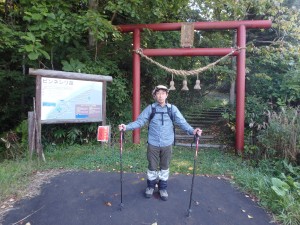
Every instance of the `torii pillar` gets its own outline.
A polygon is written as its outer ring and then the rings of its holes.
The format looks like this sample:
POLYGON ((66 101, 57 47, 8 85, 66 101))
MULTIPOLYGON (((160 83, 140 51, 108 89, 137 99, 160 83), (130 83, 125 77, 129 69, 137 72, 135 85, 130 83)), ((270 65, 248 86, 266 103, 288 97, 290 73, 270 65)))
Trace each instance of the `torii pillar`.
MULTIPOLYGON (((212 22, 194 22, 194 30, 222 30, 233 29, 237 30, 237 44, 241 51, 235 52, 232 56, 237 56, 236 81, 236 137, 235 148, 238 153, 243 153, 244 145, 245 94, 246 60, 246 29, 255 29, 270 28, 272 24, 270 20, 258 20, 254 21, 234 21, 212 22)), ((174 49, 143 49, 143 53, 147 56, 223 56, 228 54, 233 50, 230 48, 180 48, 174 49)), ((168 31, 181 30, 181 23, 162 23, 160 24, 148 24, 126 25, 122 25, 118 26, 119 30, 124 33, 129 32, 133 32, 133 50, 136 50, 140 48, 140 31, 144 29, 149 29, 153 31, 168 31)), ((140 56, 135 52, 133 52, 133 120, 136 120, 140 112, 140 56)), ((140 143, 140 130, 133 130, 133 143, 140 143)))

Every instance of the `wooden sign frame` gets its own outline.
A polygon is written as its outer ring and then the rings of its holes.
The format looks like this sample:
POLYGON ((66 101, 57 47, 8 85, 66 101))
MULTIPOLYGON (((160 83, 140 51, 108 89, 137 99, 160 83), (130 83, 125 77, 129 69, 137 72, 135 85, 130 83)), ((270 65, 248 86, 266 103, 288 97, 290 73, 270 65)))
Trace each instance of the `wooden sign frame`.
POLYGON ((112 82, 112 76, 107 76, 101 75, 89 74, 70 72, 51 70, 38 69, 34 69, 30 68, 29 71, 29 75, 36 76, 36 96, 34 104, 34 115, 33 117, 34 131, 29 133, 35 134, 31 136, 33 141, 30 148, 34 145, 37 152, 40 158, 42 158, 45 162, 41 141, 41 124, 48 124, 71 123, 82 123, 97 122, 101 122, 102 126, 106 124, 106 96, 107 82, 112 82), (102 82, 102 93, 100 93, 99 96, 102 94, 102 108, 101 119, 75 119, 47 120, 41 121, 41 108, 42 100, 41 102, 42 90, 42 84, 41 82, 44 77, 70 80, 83 81, 102 82))

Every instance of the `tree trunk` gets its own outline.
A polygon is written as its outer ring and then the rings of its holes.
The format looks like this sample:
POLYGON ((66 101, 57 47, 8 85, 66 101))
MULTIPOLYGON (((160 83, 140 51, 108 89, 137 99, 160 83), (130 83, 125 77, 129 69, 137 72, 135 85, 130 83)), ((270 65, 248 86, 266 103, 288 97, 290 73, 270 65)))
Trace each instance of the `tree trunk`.
MULTIPOLYGON (((91 48, 95 47, 96 43, 96 41, 94 37, 94 35, 91 31, 90 29, 89 31, 89 48, 91 48)), ((98 0, 89 0, 89 9, 92 10, 97 10, 98 6, 98 0)))
MULTIPOLYGON (((236 57, 232 57, 232 71, 235 71, 231 77, 230 93, 229 102, 231 106, 234 106, 235 100, 235 91, 236 75, 236 57)), ((237 39, 237 32, 234 32, 233 35, 232 40, 233 38, 232 43, 233 47, 236 47, 237 39)))
POLYGON ((231 106, 234 106, 235 100, 235 79, 233 79, 232 81, 231 79, 230 93, 229 102, 231 106))

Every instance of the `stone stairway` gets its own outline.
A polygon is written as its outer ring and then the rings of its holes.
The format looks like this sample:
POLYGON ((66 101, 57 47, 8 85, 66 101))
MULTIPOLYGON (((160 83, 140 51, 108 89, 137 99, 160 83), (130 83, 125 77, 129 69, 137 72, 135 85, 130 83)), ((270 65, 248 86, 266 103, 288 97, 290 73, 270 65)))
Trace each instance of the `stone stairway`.
MULTIPOLYGON (((191 126, 195 128, 197 127, 202 128, 203 132, 199 142, 199 147, 216 148, 223 148, 224 146, 219 135, 222 131, 222 127, 224 120, 222 117, 222 113, 226 111, 224 107, 214 107, 212 108, 206 109, 199 112, 192 112, 184 114, 185 118, 191 126)), ((176 140, 175 145, 178 146, 190 146, 194 139, 194 136, 188 135, 182 131, 178 126, 175 129, 176 140)), ((195 144, 192 145, 195 146, 195 144)))

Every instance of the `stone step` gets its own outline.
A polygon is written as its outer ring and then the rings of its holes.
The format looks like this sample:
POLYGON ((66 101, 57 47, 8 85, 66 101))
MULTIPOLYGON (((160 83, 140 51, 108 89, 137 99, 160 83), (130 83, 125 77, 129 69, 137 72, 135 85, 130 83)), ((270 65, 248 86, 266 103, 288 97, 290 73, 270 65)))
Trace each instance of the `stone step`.
POLYGON ((222 114, 213 114, 203 113, 199 113, 197 114, 187 114, 183 117, 188 118, 204 118, 208 117, 206 118, 222 117, 222 114))
MULTIPOLYGON (((197 146, 200 148, 217 148, 221 149, 225 148, 225 145, 221 144, 201 144, 201 143, 197 146)), ((185 143, 175 143, 175 147, 176 146, 191 147, 191 144, 185 143)), ((196 146, 195 142, 192 146, 194 149, 196 146)))
MULTIPOLYGON (((210 129, 211 125, 210 127, 209 124, 189 124, 194 128, 198 127, 200 128, 205 131, 211 130, 210 129)), ((176 133, 181 134, 187 134, 186 131, 185 131, 180 128, 176 126, 175 127, 175 133, 178 134, 176 133)))
POLYGON ((213 125, 217 123, 189 123, 192 127, 196 128, 197 127, 201 127, 202 129, 207 128, 208 130, 209 126, 209 125, 213 125))
MULTIPOLYGON (((214 125, 222 120, 222 115, 226 110, 222 107, 215 107, 217 108, 212 108, 197 112, 198 111, 192 112, 187 112, 184 116, 188 123, 193 127, 200 127, 203 131, 202 135, 199 142, 199 148, 218 148, 223 149, 226 145, 219 144, 218 135, 215 131, 214 125)), ((175 145, 180 146, 191 147, 191 143, 195 140, 193 135, 188 135, 177 126, 175 132, 176 137, 176 141, 175 145)), ((193 147, 195 147, 195 143, 193 143, 193 147)))
POLYGON ((211 108, 206 108, 202 110, 207 111, 213 111, 218 110, 216 111, 221 110, 223 110, 221 111, 227 110, 223 107, 215 107, 211 108))
MULTIPOLYGON (((195 125, 196 124, 197 125, 201 125, 202 128, 204 128, 208 129, 211 125, 212 124, 206 124, 196 123, 192 123, 195 125)), ((175 131, 182 131, 180 127, 179 126, 175 126, 175 131)), ((189 124, 193 127, 194 127, 190 122, 189 124)))
POLYGON ((200 120, 211 120, 220 119, 220 117, 211 117, 197 116, 198 117, 194 116, 185 116, 185 118, 187 121, 200 120))
POLYGON ((187 112, 184 114, 188 115, 189 114, 194 115, 205 114, 209 114, 207 115, 212 114, 221 114, 225 112, 226 111, 202 111, 196 112, 198 111, 194 112, 187 112))
POLYGON ((205 124, 210 123, 214 123, 219 121, 221 119, 217 119, 216 118, 212 119, 206 119, 208 120, 202 119, 188 119, 186 120, 190 123, 197 123, 197 124, 201 123, 205 124))
MULTIPOLYGON (((184 136, 186 136, 186 139, 193 139, 194 136, 192 135, 187 135, 186 133, 182 132, 175 132, 176 139, 178 136, 179 138, 180 139, 184 139, 184 136)), ((202 137, 204 137, 208 136, 209 137, 204 139, 211 140, 210 136, 215 136, 211 131, 210 133, 207 129, 207 131, 203 131, 202 133, 202 137)))
MULTIPOLYGON (((194 136, 192 135, 177 135, 176 133, 176 140, 187 139, 194 139, 194 136)), ((207 140, 211 140, 215 138, 215 136, 211 135, 203 135, 202 134, 201 139, 205 140, 203 139, 207 140)))

